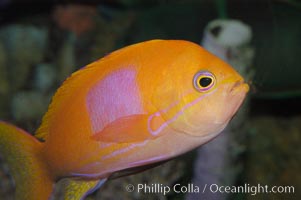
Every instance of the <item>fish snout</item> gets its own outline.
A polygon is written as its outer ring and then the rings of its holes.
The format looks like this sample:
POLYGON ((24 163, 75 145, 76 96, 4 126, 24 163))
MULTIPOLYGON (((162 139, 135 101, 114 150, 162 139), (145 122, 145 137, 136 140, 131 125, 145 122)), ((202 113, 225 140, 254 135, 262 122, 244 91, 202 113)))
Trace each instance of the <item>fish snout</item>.
POLYGON ((249 85, 247 83, 246 84, 242 78, 241 80, 235 81, 231 88, 230 89, 230 93, 234 93, 244 91, 242 92, 247 93, 249 90, 249 85))

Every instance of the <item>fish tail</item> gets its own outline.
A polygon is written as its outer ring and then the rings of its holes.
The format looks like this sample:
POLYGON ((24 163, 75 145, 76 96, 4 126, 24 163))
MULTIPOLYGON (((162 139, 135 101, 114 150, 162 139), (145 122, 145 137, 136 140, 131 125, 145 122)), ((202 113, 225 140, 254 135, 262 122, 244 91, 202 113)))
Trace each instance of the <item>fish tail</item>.
POLYGON ((34 137, 25 131, 7 123, 0 121, 0 153, 4 160, 8 165, 10 173, 14 180, 16 188, 15 199, 22 200, 43 200, 49 199, 53 189, 54 182, 54 178, 51 177, 46 164, 42 161, 41 151, 43 144, 34 137))

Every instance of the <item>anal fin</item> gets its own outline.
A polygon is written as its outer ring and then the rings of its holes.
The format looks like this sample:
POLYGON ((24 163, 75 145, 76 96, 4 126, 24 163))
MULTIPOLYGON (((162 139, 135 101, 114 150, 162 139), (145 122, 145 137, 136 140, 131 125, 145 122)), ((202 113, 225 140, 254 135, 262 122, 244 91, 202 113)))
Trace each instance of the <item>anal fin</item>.
POLYGON ((91 194, 98 189, 105 183, 107 179, 93 180, 82 179, 74 178, 69 178, 62 180, 63 182, 63 191, 62 200, 84 200, 87 196, 91 194))

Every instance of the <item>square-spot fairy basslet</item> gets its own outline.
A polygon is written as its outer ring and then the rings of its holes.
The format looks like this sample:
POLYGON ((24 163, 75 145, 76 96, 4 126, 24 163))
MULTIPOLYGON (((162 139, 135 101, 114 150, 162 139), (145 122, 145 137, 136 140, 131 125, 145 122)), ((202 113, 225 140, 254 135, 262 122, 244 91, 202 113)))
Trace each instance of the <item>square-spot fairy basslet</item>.
POLYGON ((222 131, 240 106, 249 88, 242 78, 233 68, 198 45, 187 41, 175 40, 153 40, 136 44, 120 49, 101 59, 88 65, 71 75, 56 92, 41 125, 33 136, 14 126, 0 121, 0 152, 4 157, 9 166, 13 177, 16 183, 16 199, 37 199, 41 200, 50 198, 56 181, 65 177, 73 178, 66 191, 66 197, 71 195, 75 199, 81 199, 103 183, 116 172, 120 172, 170 159, 193 149, 212 139, 222 131), (44 142, 37 140, 41 138, 44 142))

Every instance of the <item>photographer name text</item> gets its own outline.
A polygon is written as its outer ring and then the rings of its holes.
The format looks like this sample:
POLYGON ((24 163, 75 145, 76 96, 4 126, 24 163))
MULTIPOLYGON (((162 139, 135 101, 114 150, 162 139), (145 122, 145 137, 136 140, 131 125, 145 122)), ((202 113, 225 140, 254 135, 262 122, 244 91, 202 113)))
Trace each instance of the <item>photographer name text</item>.
POLYGON ((170 186, 158 183, 148 184, 144 183, 142 184, 138 184, 135 186, 129 183, 126 187, 127 192, 133 192, 135 191, 139 193, 152 194, 150 193, 157 194, 161 194, 166 195, 170 193, 203 193, 207 192, 216 193, 245 193, 253 195, 260 193, 294 193, 295 191, 294 186, 271 186, 258 184, 256 185, 251 185, 247 183, 243 185, 239 186, 224 186, 216 184, 206 184, 201 187, 192 183, 185 185, 177 184, 170 186))

